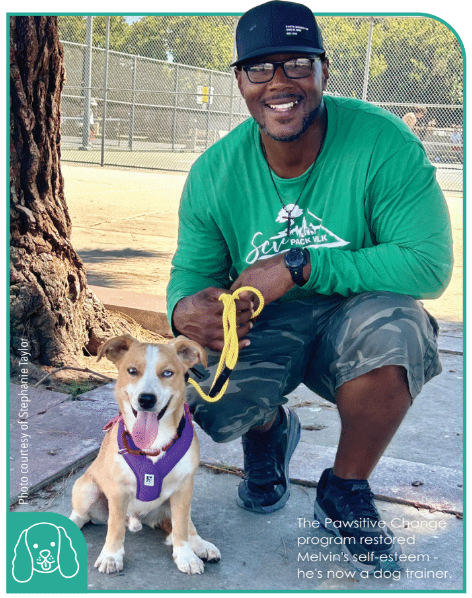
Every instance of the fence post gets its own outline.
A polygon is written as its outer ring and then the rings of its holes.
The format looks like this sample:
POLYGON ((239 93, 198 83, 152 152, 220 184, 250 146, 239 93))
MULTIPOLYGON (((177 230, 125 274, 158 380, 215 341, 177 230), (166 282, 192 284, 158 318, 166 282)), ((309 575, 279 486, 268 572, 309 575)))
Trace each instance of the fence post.
POLYGON ((366 61, 364 79, 363 92, 362 99, 367 102, 367 94, 369 78, 370 68, 371 50, 374 19, 373 17, 370 17, 369 33, 368 37, 368 41, 366 55, 366 61))
POLYGON ((213 79, 213 73, 214 72, 210 71, 209 86, 208 100, 207 105, 206 126, 206 132, 205 149, 208 149, 209 135, 209 128, 210 110, 212 95, 211 91, 212 87, 213 79))
POLYGON ((106 128, 107 106, 107 97, 108 75, 109 42, 110 22, 110 18, 111 17, 107 16, 106 25, 106 47, 105 54, 104 77, 104 91, 103 100, 102 121, 103 125, 102 128, 101 151, 101 161, 100 165, 103 166, 105 159, 105 142, 106 128))
MULTIPOLYGON (((228 131, 232 131, 233 108, 234 88, 234 84, 235 78, 232 71, 232 69, 230 66, 230 94, 229 117, 229 122, 228 131)), ((235 17, 234 22, 233 40, 233 44, 232 63, 233 63, 237 60, 236 41, 236 30, 238 22, 238 17, 235 17)))
POLYGON ((175 71, 174 100, 174 107, 172 127, 172 137, 171 141, 172 145, 172 151, 176 150, 175 149, 176 134, 177 124, 177 97, 179 81, 179 68, 178 63, 175 67, 175 71))
POLYGON ((230 82, 230 97, 229 114, 229 118, 228 131, 232 130, 233 113, 234 97, 234 84, 235 78, 232 72, 230 75, 231 84, 230 82))
POLYGON ((135 55, 133 61, 132 86, 132 101, 130 113, 129 141, 129 150, 132 151, 133 149, 134 121, 135 111, 136 82, 137 64, 137 58, 135 55))
POLYGON ((84 50, 83 81, 84 90, 83 111, 82 136, 82 150, 86 150, 90 149, 89 139, 90 133, 90 121, 91 99, 91 88, 92 66, 92 47, 93 25, 93 16, 88 16, 86 24, 86 46, 84 50))

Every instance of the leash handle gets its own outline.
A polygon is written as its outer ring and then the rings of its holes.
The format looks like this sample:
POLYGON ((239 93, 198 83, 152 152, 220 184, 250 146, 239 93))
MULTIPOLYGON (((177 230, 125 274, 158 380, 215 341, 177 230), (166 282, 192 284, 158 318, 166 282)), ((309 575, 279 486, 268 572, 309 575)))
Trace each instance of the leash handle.
POLYGON ((248 291, 256 294, 259 299, 259 305, 252 317, 256 317, 260 314, 264 306, 264 299, 260 291, 252 287, 246 286, 236 290, 232 295, 225 293, 219 296, 219 300, 224 303, 223 318, 224 346, 217 369, 214 381, 208 395, 204 392, 195 380, 189 377, 189 381, 196 390, 201 398, 208 402, 217 402, 224 394, 228 385, 230 375, 237 363, 239 352, 239 340, 237 334, 236 301, 241 293, 248 291))
POLYGON ((257 317, 261 313, 264 306, 264 299, 262 293, 257 289, 249 286, 245 286, 238 289, 234 291, 232 295, 224 294, 220 295, 219 300, 225 302, 229 296, 232 300, 231 301, 235 308, 235 300, 239 299, 239 295, 244 292, 251 292, 255 294, 259 299, 259 305, 256 311, 254 312, 253 317, 257 317))

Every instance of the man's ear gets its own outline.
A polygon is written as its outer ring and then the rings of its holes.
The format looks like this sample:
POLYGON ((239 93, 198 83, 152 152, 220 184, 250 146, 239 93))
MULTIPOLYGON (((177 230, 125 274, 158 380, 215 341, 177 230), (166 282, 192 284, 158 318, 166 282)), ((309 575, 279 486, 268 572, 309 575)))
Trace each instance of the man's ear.
POLYGON ((234 70, 234 74, 237 81, 239 90, 243 98, 244 98, 243 85, 242 86, 243 70, 241 69, 235 68, 234 70))

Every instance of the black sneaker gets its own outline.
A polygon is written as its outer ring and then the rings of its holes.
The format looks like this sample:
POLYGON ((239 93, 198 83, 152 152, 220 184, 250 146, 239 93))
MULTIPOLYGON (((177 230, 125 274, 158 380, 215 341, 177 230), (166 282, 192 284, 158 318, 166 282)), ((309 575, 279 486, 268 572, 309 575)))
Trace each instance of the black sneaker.
POLYGON ((278 419, 266 433, 260 434, 245 433, 242 438, 244 454, 245 479, 239 484, 237 503, 244 509, 258 513, 270 513, 283 507, 290 496, 289 469, 289 462, 300 439, 300 422, 297 415, 287 408, 280 406, 278 419))
POLYGON ((323 528, 342 539, 340 546, 349 561, 357 570, 372 572, 379 570, 397 571, 402 569, 397 560, 402 551, 400 546, 395 543, 394 534, 381 519, 373 501, 373 495, 367 480, 344 480, 334 475, 331 469, 326 469, 323 473, 318 484, 317 497, 314 508, 314 516, 321 524, 323 528))

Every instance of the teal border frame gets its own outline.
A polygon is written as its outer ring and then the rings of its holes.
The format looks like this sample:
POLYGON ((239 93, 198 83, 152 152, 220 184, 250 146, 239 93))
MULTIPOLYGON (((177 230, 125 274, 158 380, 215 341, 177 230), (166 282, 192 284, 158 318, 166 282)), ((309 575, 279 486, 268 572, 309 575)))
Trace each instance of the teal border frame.
MULTIPOLYGON (((6 12, 7 73, 6 90, 8 94, 6 105, 6 131, 9 132, 10 105, 9 98, 10 85, 9 74, 9 57, 10 17, 15 16, 158 16, 242 16, 243 12, 144 12, 84 12, 30 12, 6 12)), ((462 39, 451 25, 440 17, 428 13, 416 12, 317 12, 315 16, 352 17, 417 17, 433 19, 445 25, 455 36, 461 48, 463 60, 463 129, 467 132, 467 91, 466 52, 462 39)), ((463 166, 463 233, 462 237, 463 245, 463 364, 467 365, 467 349, 466 345, 467 333, 467 243, 466 234, 467 212, 467 133, 463 138, 463 166)), ((278 594, 290 593, 295 594, 317 594, 317 590, 142 590, 138 591, 124 590, 87 590, 88 594, 129 593, 184 593, 188 594, 215 593, 235 594, 250 593, 263 594, 267 593, 278 594)), ((416 590, 411 593, 467 593, 467 549, 466 534, 464 534, 463 547, 463 590, 416 590)), ((350 594, 395 593, 406 594, 409 590, 320 590, 319 593, 346 593, 350 594)), ((10 480, 9 471, 9 457, 10 433, 8 425, 6 436, 6 449, 7 481, 6 485, 7 519, 10 514, 9 505, 10 480)), ((466 432, 463 436, 464 474, 464 504, 467 504, 467 449, 466 432)), ((464 433, 467 428, 467 406, 466 401, 467 379, 467 370, 465 366, 463 376, 463 411, 464 433)), ((10 392, 10 364, 8 360, 6 387, 6 421, 9 422, 10 392)), ((8 135, 6 152, 7 158, 7 170, 6 185, 7 199, 9 196, 9 174, 10 148, 8 135)), ((6 204, 7 240, 7 255, 9 255, 10 243, 9 200, 6 204)), ((9 356, 10 338, 10 329, 8 325, 7 336, 7 347, 9 356)), ((8 301, 7 306, 7 322, 10 323, 10 306, 8 301)), ((467 529, 467 514, 464 513, 463 528, 467 529)), ((6 273, 6 288, 9 289, 9 269, 6 273)))

